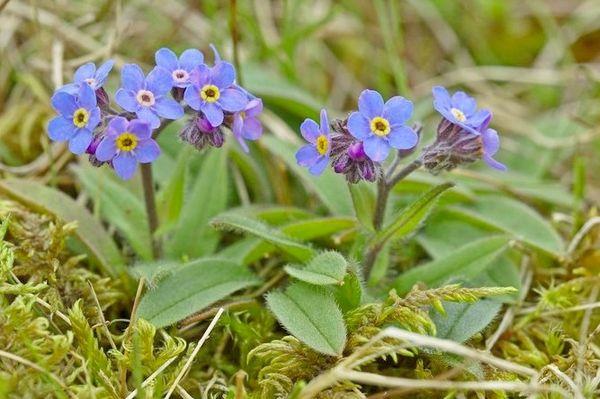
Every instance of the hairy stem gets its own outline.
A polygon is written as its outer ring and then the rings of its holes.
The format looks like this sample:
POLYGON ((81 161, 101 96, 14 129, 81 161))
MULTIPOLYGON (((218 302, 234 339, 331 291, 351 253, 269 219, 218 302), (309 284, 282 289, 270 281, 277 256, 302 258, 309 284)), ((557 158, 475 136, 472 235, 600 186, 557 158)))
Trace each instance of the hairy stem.
POLYGON ((159 223, 156 205, 154 185, 153 183, 152 164, 150 163, 141 164, 141 169, 142 181, 144 196, 146 212, 148 220, 148 225, 152 249, 153 257, 155 259, 162 257, 162 247, 160 241, 155 236, 155 232, 157 231, 159 223))
MULTIPOLYGON (((383 174, 378 181, 378 189, 375 210, 373 217, 373 225, 376 231, 380 231, 382 227, 389 196, 391 190, 397 183, 422 166, 422 160, 418 158, 400 170, 395 174, 393 174, 398 165, 398 161, 394 163, 388 172, 383 174)), ((380 251, 384 248, 381 245, 373 248, 365 255, 364 262, 364 273, 365 277, 368 281, 374 264, 380 251)))

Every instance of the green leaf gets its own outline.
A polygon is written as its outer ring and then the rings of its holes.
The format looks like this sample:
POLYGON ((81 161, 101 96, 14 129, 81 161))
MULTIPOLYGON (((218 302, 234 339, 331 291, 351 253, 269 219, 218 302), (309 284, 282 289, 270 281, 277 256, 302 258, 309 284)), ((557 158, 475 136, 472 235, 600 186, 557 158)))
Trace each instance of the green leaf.
POLYGON ((177 162, 163 189, 161 189, 157 196, 157 203, 160 213, 162 225, 171 226, 175 224, 179 219, 182 209, 183 209, 188 168, 188 161, 193 150, 191 146, 185 146, 178 156, 177 162))
POLYGON ((159 281, 156 288, 147 292, 139 303, 138 315, 147 320, 157 327, 163 327, 174 323, 192 314, 201 310, 215 302, 238 290, 260 283, 260 279, 254 275, 245 267, 230 261, 222 259, 199 259, 178 268, 171 274, 159 281))
POLYGON ((291 265, 285 266, 285 270, 288 274, 297 279, 311 284, 320 285, 338 285, 342 283, 346 272, 347 263, 344 257, 335 251, 329 251, 319 254, 314 258, 303 268, 298 268, 291 265))
POLYGON ((332 287, 333 292, 336 302, 344 313, 345 313, 356 308, 361 304, 363 296, 363 288, 360 279, 354 271, 350 271, 344 276, 343 285, 332 287))
POLYGON ((424 194, 416 201, 411 204, 400 212, 391 223, 378 233, 374 237, 370 244, 371 247, 382 247, 390 238, 394 237, 398 239, 406 236, 416 230, 426 217, 434 205, 437 198, 445 191, 454 185, 451 183, 443 183, 424 194))
POLYGON ((489 325, 496 316, 502 305, 501 302, 488 299, 482 299, 472 304, 462 303, 442 302, 447 315, 442 315, 433 311, 431 316, 436 326, 437 331, 436 336, 442 338, 449 339, 461 343, 466 341, 489 325))
POLYGON ((521 202, 506 197, 490 196, 481 196, 477 204, 471 208, 465 208, 453 207, 448 209, 452 214, 470 222, 480 223, 485 227, 493 228, 510 234, 517 239, 533 247, 555 256, 559 256, 564 253, 564 241, 552 226, 534 210, 521 202))
POLYGON ((311 191, 318 196, 322 203, 333 213, 339 215, 351 215, 353 212, 352 202, 346 186, 345 180, 340 176, 335 174, 332 170, 328 169, 321 175, 317 177, 310 174, 307 169, 299 166, 296 162, 295 153, 300 147, 294 143, 286 142, 274 136, 263 136, 260 141, 276 156, 281 157, 292 172, 300 178, 309 191, 311 191))
POLYGON ((117 228, 138 255, 145 260, 152 260, 152 252, 145 208, 141 200, 125 187, 109 177, 100 169, 88 166, 73 168, 85 190, 90 196, 91 200, 95 203, 104 219, 117 228))
POLYGON ((91 258, 104 272, 113 277, 126 277, 125 261, 115 243, 99 221, 92 216, 86 209, 64 193, 34 181, 21 179, 7 179, 0 181, 0 191, 13 198, 25 204, 32 209, 39 212, 52 214, 65 222, 77 222, 78 226, 75 235, 85 247, 91 258))
POLYGON ((221 212, 226 208, 228 195, 227 158, 227 151, 223 150, 209 152, 193 185, 192 190, 183 207, 176 230, 166 246, 166 253, 173 258, 180 258, 185 256, 195 258, 213 253, 218 243, 219 235, 209 224, 210 219, 221 212))
POLYGON ((364 227, 369 230, 373 230, 373 214, 375 207, 375 194, 370 186, 364 182, 360 182, 356 184, 348 184, 349 189, 354 207, 354 211, 357 218, 364 227))
POLYGON ((324 288, 300 282, 296 282, 290 286, 283 292, 270 292, 267 296, 267 303, 281 324, 294 336, 315 350, 333 356, 338 356, 342 353, 346 340, 346 329, 342 315, 331 293, 324 288))
POLYGON ((222 230, 224 229, 237 231, 249 234, 260 238, 272 244, 284 252, 301 262, 305 262, 315 256, 315 251, 307 245, 294 240, 277 229, 269 226, 257 220, 234 214, 222 214, 212 220, 211 224, 216 228, 222 230))
POLYGON ((422 282, 431 287, 438 286, 452 279, 462 278, 467 280, 476 276, 484 270, 506 250, 510 237, 504 236, 492 236, 475 241, 456 250, 444 257, 410 269, 399 276, 394 283, 394 287, 400 296, 409 291, 415 283, 422 282))

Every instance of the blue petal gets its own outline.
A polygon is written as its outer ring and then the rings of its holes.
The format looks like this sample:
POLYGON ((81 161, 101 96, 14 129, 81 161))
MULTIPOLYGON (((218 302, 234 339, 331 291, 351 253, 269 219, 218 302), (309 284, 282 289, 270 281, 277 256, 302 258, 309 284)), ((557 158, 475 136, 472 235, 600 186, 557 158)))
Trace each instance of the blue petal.
POLYGON ((322 134, 327 135, 329 134, 330 128, 327 113, 325 109, 322 109, 320 113, 320 130, 322 134))
POLYGON ((131 153, 127 152, 122 152, 112 160, 112 164, 114 169, 118 176, 124 180, 130 179, 135 173, 137 165, 136 159, 131 153))
POLYGON ((96 76, 97 88, 101 87, 105 82, 108 76, 114 65, 114 61, 113 60, 109 60, 100 66, 96 72, 96 76))
POLYGON ((487 126, 491 120, 491 116, 492 116, 491 112, 487 109, 481 109, 476 112, 469 118, 467 122, 469 126, 476 128, 480 128, 483 132, 483 130, 487 129, 487 126), (483 126, 485 121, 486 126, 483 126))
POLYGON ((170 91, 172 87, 172 77, 170 73, 165 69, 160 67, 155 67, 149 74, 146 79, 146 88, 157 96, 163 95, 170 91))
POLYGON ((322 174, 322 173, 327 166, 329 162, 329 156, 322 156, 318 158, 317 162, 313 165, 309 167, 309 172, 314 175, 318 175, 322 174))
POLYGON ((418 135, 410 128, 406 126, 398 126, 396 127, 392 127, 392 129, 387 137, 389 143, 393 148, 405 150, 410 149, 416 146, 418 142, 418 135))
POLYGON ((499 149, 500 143, 499 137, 497 131, 493 129, 488 129, 483 132, 481 136, 482 140, 484 154, 491 156, 495 155, 499 149))
POLYGON ((381 95, 376 91, 367 89, 362 92, 359 97, 358 102, 358 106, 360 113, 371 119, 377 116, 381 116, 383 112, 384 103, 381 95))
POLYGON ((72 117, 73 113, 80 107, 77 104, 76 98, 75 96, 63 91, 59 91, 54 94, 51 99, 52 106, 57 112, 66 117, 72 117))
POLYGON ((258 119, 251 117, 247 117, 244 122, 242 133, 242 135, 245 139, 252 140, 257 140, 262 134, 263 129, 262 125, 258 119))
POLYGON ((153 129, 155 129, 159 127, 161 122, 159 117, 150 109, 146 107, 140 107, 136 112, 136 114, 140 120, 141 119, 147 121, 153 129))
POLYGON ((109 122, 107 127, 107 131, 112 134, 118 135, 128 130, 129 121, 124 117, 120 116, 119 116, 112 118, 109 122))
POLYGON ((78 129, 74 136, 73 135, 69 141, 69 150, 73 153, 77 155, 83 154, 92 142, 92 132, 87 129, 78 129))
POLYGON ((215 46, 211 43, 209 46, 213 52, 214 56, 214 62, 216 63, 221 62, 221 57, 218 51, 215 46))
POLYGON ((234 88, 230 88, 221 91, 220 96, 218 102, 225 111, 234 112, 240 111, 244 109, 248 102, 248 98, 240 91, 234 88))
POLYGON ((75 83, 69 83, 60 87, 55 91, 58 92, 65 92, 72 95, 76 95, 79 89, 79 84, 75 83))
POLYGON ((122 87, 126 89, 137 93, 142 88, 144 81, 144 74, 141 68, 136 64, 127 64, 122 68, 121 79, 121 83, 122 87))
POLYGON ((211 82, 221 90, 227 88, 232 85, 235 79, 235 69, 231 63, 225 62, 219 62, 210 70, 211 82))
POLYGON ((178 119, 184 116, 184 110, 182 106, 176 101, 170 98, 166 97, 162 97, 157 100, 153 107, 157 114, 162 117, 168 119, 178 119))
POLYGON ((452 96, 451 102, 453 107, 458 109, 462 111, 466 115, 464 116, 470 117, 475 111, 477 107, 475 99, 469 96, 465 92, 459 91, 452 96))
POLYGON ((55 141, 67 141, 74 135, 77 128, 74 125, 71 119, 67 119, 61 116, 57 116, 50 121, 48 127, 48 134, 50 138, 55 141))
POLYGON ((89 110, 97 106, 97 101, 94 89, 87 84, 82 84, 79 89, 78 96, 78 102, 80 106, 88 110, 89 110))
POLYGON ((320 155, 316 149, 313 145, 307 144, 302 147, 297 151, 295 155, 298 165, 305 167, 309 167, 315 164, 320 156, 320 155))
POLYGON ((371 135, 363 141, 364 150, 367 156, 372 160, 376 162, 380 162, 384 161, 387 157, 389 153, 390 148, 390 144, 384 139, 375 135, 371 135))
POLYGON ((201 110, 205 115, 210 124, 215 127, 219 126, 223 123, 224 115, 222 109, 218 105, 214 103, 205 103, 201 105, 201 110))
POLYGON ((137 101, 135 93, 129 90, 121 88, 115 94, 115 99, 116 103, 124 109, 129 112, 135 112, 140 106, 137 101))
POLYGON ((210 69, 207 65, 202 64, 194 68, 190 73, 190 82, 194 85, 198 86, 198 88, 202 88, 206 84, 209 82, 211 74, 210 69))
POLYGON ((369 121, 364 115, 358 112, 352 112, 348 118, 347 127, 352 136, 360 140, 363 140, 371 134, 369 121))
POLYGON ((143 163, 149 163, 154 161, 160 155, 161 151, 156 141, 151 139, 140 141, 138 146, 135 150, 135 156, 138 162, 143 163))
POLYGON ((386 102, 384 106, 383 117, 389 121, 392 126, 405 124, 406 121, 412 116, 413 108, 413 103, 405 98, 399 96, 395 96, 390 99, 386 102))
POLYGON ((300 127, 301 134, 305 140, 309 142, 314 144, 318 138, 321 134, 319 126, 316 122, 311 119, 306 118, 300 127))
POLYGON ((117 153, 117 149, 115 143, 114 137, 104 137, 98 146, 96 150, 95 155, 98 160, 103 162, 111 160, 117 153))
POLYGON ((448 92, 444 87, 440 86, 435 86, 432 90, 434 101, 433 100, 434 107, 437 111, 441 113, 445 110, 449 110, 452 106, 451 104, 451 100, 450 96, 448 92))
POLYGON ((493 168, 501 171, 505 171, 508 169, 505 165, 498 161, 492 158, 491 156, 484 154, 483 159, 488 165, 489 166, 493 168))
POLYGON ((189 86, 185 89, 184 96, 184 100, 187 104, 189 106, 193 109, 197 111, 201 110, 202 103, 203 103, 200 97, 198 88, 194 86, 189 86))
POLYGON ((90 114, 90 115, 86 128, 92 131, 98 126, 101 120, 101 113, 99 107, 95 107, 91 109, 90 114))
POLYGON ((145 139, 149 139, 152 135, 152 130, 150 125, 147 121, 138 119, 134 119, 129 122, 126 128, 127 131, 132 133, 136 135, 140 139, 144 140, 145 139))
POLYGON ((244 124, 245 126, 244 120, 240 114, 236 113, 233 117, 232 130, 234 136, 242 148, 244 152, 248 153, 249 151, 248 145, 246 143, 243 136, 244 124))
POLYGON ((96 68, 95 64, 91 62, 88 62, 88 63, 81 65, 76 71, 74 75, 74 82, 77 83, 81 83, 85 81, 86 79, 95 78, 96 68))
POLYGON ((179 68, 179 65, 176 54, 171 50, 167 48, 162 48, 155 52, 155 59, 156 65, 165 69, 170 72, 171 72, 179 68))
POLYGON ((179 63, 180 67, 188 71, 190 71, 204 62, 204 58, 203 53, 196 49, 186 49, 181 55, 179 59, 179 63))

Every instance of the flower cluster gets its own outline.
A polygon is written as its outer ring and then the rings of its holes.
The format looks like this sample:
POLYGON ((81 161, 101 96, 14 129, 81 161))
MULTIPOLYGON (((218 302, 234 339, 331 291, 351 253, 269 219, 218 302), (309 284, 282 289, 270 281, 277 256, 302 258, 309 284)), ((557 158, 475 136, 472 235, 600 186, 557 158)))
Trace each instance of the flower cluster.
POLYGON ((205 62, 204 55, 197 49, 186 49, 179 57, 168 48, 162 48, 155 53, 156 66, 146 75, 139 65, 125 64, 121 71, 121 83, 113 98, 122 111, 117 111, 111 105, 109 96, 103 87, 113 66, 113 62, 109 61, 97 68, 92 62, 78 67, 72 82, 58 89, 52 97, 52 105, 59 115, 50 121, 47 133, 52 140, 68 142, 70 151, 78 155, 85 153, 89 154, 91 163, 97 166, 109 164, 122 179, 130 179, 134 174, 138 163, 152 163, 161 153, 155 138, 166 125, 189 114, 189 119, 179 133, 179 138, 200 150, 208 146, 221 147, 224 142, 224 128, 228 128, 244 150, 248 151, 246 140, 257 140, 262 134, 262 126, 258 118, 263 108, 261 99, 257 98, 236 83, 236 71, 232 64, 222 60, 214 48, 215 61, 212 67, 205 62))
MULTIPOLYGON (((358 101, 358 111, 352 112, 345 120, 336 120, 330 124, 325 110, 321 111, 320 125, 310 119, 305 119, 300 128, 301 135, 310 143, 297 150, 296 157, 298 164, 307 168, 311 174, 320 175, 330 163, 335 172, 343 174, 350 183, 355 183, 361 180, 373 181, 382 175, 383 164, 392 150, 396 151, 398 157, 403 158, 414 152, 419 141, 421 128, 416 125, 411 127, 407 124, 413 113, 413 105, 411 101, 399 96, 392 97, 386 103, 378 92, 371 90, 364 90, 360 95, 358 101)), ((485 109, 477 109, 476 101, 463 92, 458 92, 451 96, 444 88, 436 86, 433 90, 434 100, 434 108, 443 116, 438 128, 436 141, 425 148, 418 160, 431 172, 436 173, 442 170, 449 170, 463 163, 472 162, 481 158, 492 167, 504 171, 505 166, 492 158, 499 148, 499 138, 497 132, 489 127, 492 115, 490 111, 485 109)))

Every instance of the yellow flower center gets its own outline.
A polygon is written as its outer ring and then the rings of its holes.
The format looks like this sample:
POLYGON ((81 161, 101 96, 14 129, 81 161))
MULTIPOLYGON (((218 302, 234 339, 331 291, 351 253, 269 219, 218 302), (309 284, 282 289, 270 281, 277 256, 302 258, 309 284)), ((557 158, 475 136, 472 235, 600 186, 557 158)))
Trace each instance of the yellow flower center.
POLYGON ((201 88, 200 95, 203 100, 210 103, 216 102, 220 97, 220 92, 218 87, 217 86, 208 84, 201 88))
POLYGON ((371 120, 370 124, 370 128, 373 133, 378 136, 385 136, 389 134, 391 129, 390 130, 390 125, 388 120, 384 118, 380 117, 376 117, 371 120))
POLYGON ((322 155, 326 154, 329 147, 329 142, 328 138, 324 135, 321 135, 317 138, 316 143, 316 148, 319 154, 322 155))
POLYGON ((135 149, 138 145, 138 137, 130 132, 124 132, 117 137, 116 141, 116 145, 119 150, 129 152, 135 149))
POLYGON ((76 127, 81 128, 85 127, 87 125, 90 116, 88 111, 87 110, 83 108, 79 108, 74 112, 73 117, 73 122, 76 127))
POLYGON ((154 95, 151 91, 145 90, 139 90, 136 96, 136 98, 139 104, 143 105, 148 107, 154 105, 155 101, 155 99, 154 95))
POLYGON ((464 122, 467 119, 464 113, 460 110, 456 108, 452 108, 451 111, 451 112, 456 119, 456 120, 460 122, 464 122))

